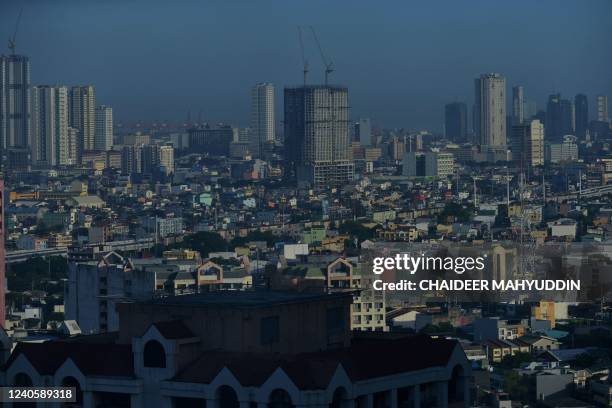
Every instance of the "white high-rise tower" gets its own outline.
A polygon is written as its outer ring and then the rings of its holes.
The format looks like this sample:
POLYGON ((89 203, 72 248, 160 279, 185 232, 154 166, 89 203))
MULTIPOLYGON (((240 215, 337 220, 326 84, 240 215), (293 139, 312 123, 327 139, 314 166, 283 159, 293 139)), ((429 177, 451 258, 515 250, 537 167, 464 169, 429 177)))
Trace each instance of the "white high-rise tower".
POLYGON ((478 143, 482 146, 499 148, 506 146, 506 81, 504 77, 496 73, 484 74, 475 80, 474 128, 478 143))
POLYGON ((103 105, 96 107, 95 118, 95 140, 94 142, 95 150, 100 150, 107 151, 111 149, 113 145, 113 112, 111 107, 103 105))
POLYGON ((68 119, 68 87, 37 86, 32 88, 32 119, 31 126, 32 132, 33 164, 39 166, 46 167, 69 164, 68 119))
POLYGON ((251 152, 254 157, 260 157, 266 142, 273 142, 275 135, 275 104, 274 85, 270 83, 259 83, 252 88, 251 101, 251 152))

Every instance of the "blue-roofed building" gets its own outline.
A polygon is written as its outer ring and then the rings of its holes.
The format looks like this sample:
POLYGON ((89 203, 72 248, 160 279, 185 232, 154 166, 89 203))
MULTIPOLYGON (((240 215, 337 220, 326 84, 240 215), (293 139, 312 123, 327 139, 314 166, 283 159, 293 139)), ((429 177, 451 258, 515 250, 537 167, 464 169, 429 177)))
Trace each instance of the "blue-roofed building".
POLYGON ((545 336, 556 339, 556 340, 560 340, 568 336, 569 334, 568 332, 560 330, 550 329, 552 330, 548 330, 544 331, 545 336))

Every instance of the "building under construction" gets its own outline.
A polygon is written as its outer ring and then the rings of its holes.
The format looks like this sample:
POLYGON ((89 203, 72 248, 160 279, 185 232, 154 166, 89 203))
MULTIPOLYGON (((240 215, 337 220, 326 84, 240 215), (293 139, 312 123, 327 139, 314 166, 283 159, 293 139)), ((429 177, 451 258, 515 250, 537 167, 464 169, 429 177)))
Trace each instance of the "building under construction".
POLYGON ((306 85, 299 87, 284 88, 284 119, 286 176, 296 181, 299 186, 309 186, 316 187, 337 186, 345 184, 353 179, 354 168, 350 155, 348 89, 344 87, 328 85, 306 85))

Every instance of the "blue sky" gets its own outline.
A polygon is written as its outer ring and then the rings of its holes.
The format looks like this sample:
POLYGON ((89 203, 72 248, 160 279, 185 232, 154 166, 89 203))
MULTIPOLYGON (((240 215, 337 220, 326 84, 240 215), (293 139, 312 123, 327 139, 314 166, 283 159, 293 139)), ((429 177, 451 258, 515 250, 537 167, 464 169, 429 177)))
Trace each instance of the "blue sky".
MULTIPOLYGON (((206 120, 248 125, 250 85, 264 81, 276 83, 278 112, 282 109, 282 86, 301 83, 301 61, 296 26, 315 26, 325 51, 335 63, 332 82, 348 86, 353 117, 368 116, 379 126, 442 129, 443 104, 456 100, 472 103, 473 79, 481 72, 499 72, 507 76, 508 86, 523 84, 527 97, 543 108, 548 94, 558 91, 569 98, 580 92, 588 94, 592 106, 596 94, 612 95, 612 0, 433 0, 423 1, 303 0, 179 0, 175 1, 141 0, 53 0, 2 0, 0 7, 0 39, 11 35, 20 7, 24 9, 17 40, 17 50, 31 57, 33 84, 94 84, 100 102, 114 107, 116 120, 183 120, 190 109, 194 118, 200 110, 206 120)), ((311 67, 311 83, 323 81, 323 66, 313 40, 305 35, 307 54, 311 67)), ((6 53, 5 39, 0 45, 6 53)))

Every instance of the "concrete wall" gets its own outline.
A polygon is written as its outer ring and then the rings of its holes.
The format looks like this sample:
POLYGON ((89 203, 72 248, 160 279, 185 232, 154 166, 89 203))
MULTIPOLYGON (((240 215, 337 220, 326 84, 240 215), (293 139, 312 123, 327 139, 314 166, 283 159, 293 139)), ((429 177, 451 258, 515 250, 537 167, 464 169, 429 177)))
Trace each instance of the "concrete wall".
POLYGON ((229 351, 274 352, 288 353, 328 349, 332 343, 348 346, 350 339, 350 312, 351 296, 338 298, 333 296, 329 300, 245 308, 220 308, 209 305, 179 306, 127 303, 118 304, 117 308, 120 318, 120 342, 127 343, 134 337, 141 336, 153 322, 182 319, 195 335, 203 339, 202 349, 222 348, 229 351), (260 329, 261 318, 279 316, 279 342, 271 345, 261 345, 260 329), (332 338, 328 336, 327 325, 327 309, 341 306, 345 321, 344 327, 340 333, 332 338))

